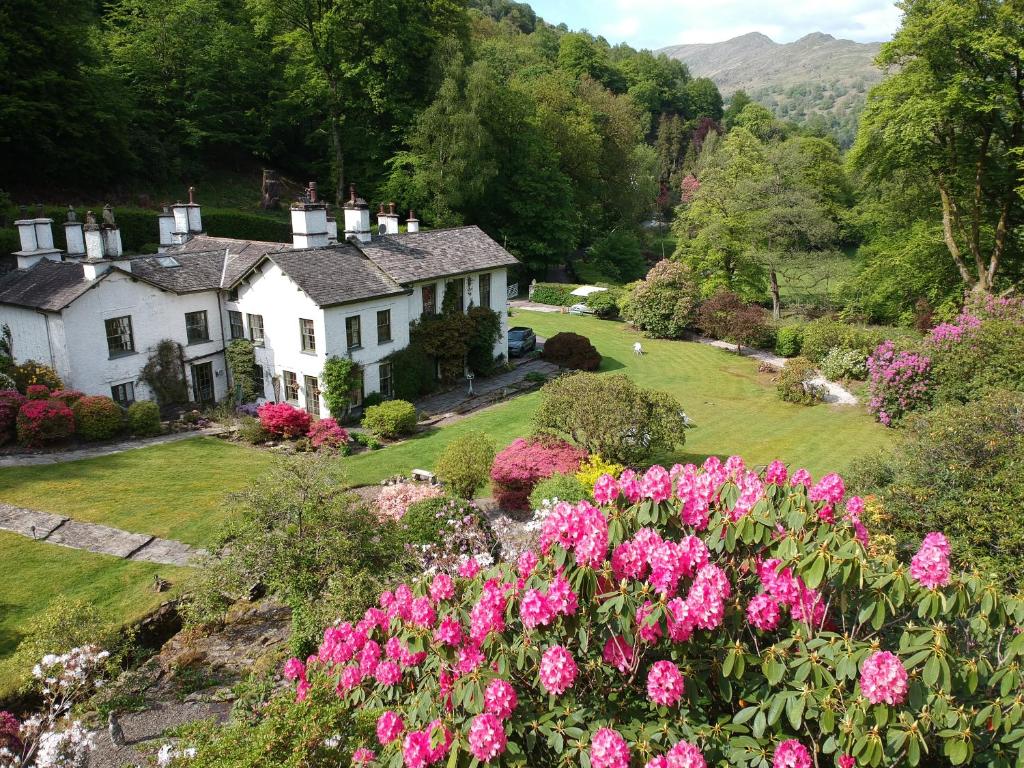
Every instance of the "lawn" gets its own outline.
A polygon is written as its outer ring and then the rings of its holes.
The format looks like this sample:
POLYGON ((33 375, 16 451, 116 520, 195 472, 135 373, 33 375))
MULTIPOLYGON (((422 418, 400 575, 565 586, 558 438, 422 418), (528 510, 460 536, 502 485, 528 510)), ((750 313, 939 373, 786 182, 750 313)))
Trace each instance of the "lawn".
POLYGON ((251 476, 270 463, 270 455, 255 449, 229 444, 215 438, 197 438, 98 458, 59 464, 0 469, 0 500, 17 505, 65 515, 77 519, 204 546, 212 541, 224 517, 223 500, 228 492, 240 490, 251 476))
MULTIPOLYGON (((668 392, 677 397, 697 427, 688 433, 685 447, 672 456, 658 457, 661 462, 701 462, 706 456, 740 454, 750 463, 763 464, 778 458, 817 474, 848 469, 853 460, 889 446, 890 434, 859 407, 823 405, 804 407, 781 402, 766 376, 758 374, 756 361, 697 343, 641 339, 647 354, 636 358, 631 347, 640 337, 623 324, 586 317, 519 311, 514 322, 532 327, 539 335, 547 337, 563 329, 588 336, 604 357, 601 370, 626 373, 643 385, 668 392)), ((444 446, 454 437, 472 429, 485 432, 500 446, 530 431, 530 421, 540 399, 534 393, 484 411, 444 429, 429 432, 400 445, 344 459, 352 484, 368 484, 417 467, 431 468, 444 446)))
MULTIPOLYGON (((128 561, 33 541, 12 533, 0 532, 0 561, 8 566, 0 570, 0 659, 4 659, 15 650, 26 621, 44 610, 53 598, 59 595, 86 601, 95 606, 108 621, 122 624, 140 618, 163 602, 172 598, 176 590, 160 593, 154 591, 153 584, 156 573, 176 587, 187 577, 187 569, 128 561)), ((0 699, 10 692, 18 673, 0 660, 0 699)))

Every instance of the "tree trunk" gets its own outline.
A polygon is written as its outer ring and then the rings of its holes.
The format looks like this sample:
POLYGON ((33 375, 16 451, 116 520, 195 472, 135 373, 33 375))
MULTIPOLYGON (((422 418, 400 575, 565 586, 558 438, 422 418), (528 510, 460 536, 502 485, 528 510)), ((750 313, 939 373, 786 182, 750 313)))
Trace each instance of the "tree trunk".
POLYGON ((772 267, 769 274, 770 280, 770 287, 772 299, 772 312, 774 320, 778 321, 781 317, 781 308, 780 291, 777 273, 774 267, 772 267))

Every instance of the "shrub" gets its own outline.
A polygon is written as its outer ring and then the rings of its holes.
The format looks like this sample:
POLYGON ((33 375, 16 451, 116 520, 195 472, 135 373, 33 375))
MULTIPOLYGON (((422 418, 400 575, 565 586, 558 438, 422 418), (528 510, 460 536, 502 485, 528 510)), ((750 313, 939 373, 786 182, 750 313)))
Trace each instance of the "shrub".
POLYGON ((33 360, 29 360, 24 363, 13 368, 10 374, 15 381, 18 390, 23 393, 27 393, 28 387, 32 385, 42 385, 51 390, 63 389, 63 382, 52 367, 37 362, 33 360))
POLYGON ((775 350, 778 355, 785 357, 793 357, 800 354, 803 340, 803 327, 799 325, 788 325, 777 328, 775 350))
POLYGON ((697 310, 696 324, 703 333, 718 339, 729 341, 737 345, 737 352, 743 346, 774 346, 774 330, 769 313, 762 307, 744 302, 740 296, 728 290, 721 289, 704 301, 697 310))
POLYGON ((586 300, 587 306, 593 310, 596 317, 603 319, 610 319, 618 316, 619 312, 617 299, 614 293, 610 290, 593 293, 588 296, 586 300))
POLYGON ((892 558, 867 555, 860 499, 845 499, 842 479, 833 474, 812 485, 803 471, 787 482, 785 467, 776 461, 765 476, 749 471, 737 458, 680 470, 675 484, 664 467, 600 486, 603 505, 561 505, 542 523, 541 552, 495 568, 468 568, 454 584, 424 581, 387 592, 360 627, 331 627, 315 657, 287 662, 297 692, 296 717, 313 718, 323 697, 341 697, 350 712, 381 709, 374 746, 377 765, 469 764, 473 759, 509 765, 553 766, 708 765, 717 766, 906 765, 974 762, 991 766, 1016 764, 1019 734, 1011 727, 985 727, 985 720, 1017 707, 1024 640, 1014 636, 1024 605, 976 576, 949 572, 945 538, 933 531, 908 567, 892 558), (365 675, 348 659, 365 647, 403 649, 413 662, 365 675))
POLYGON ((534 510, 541 509, 548 501, 548 506, 552 505, 557 501, 575 503, 588 498, 588 492, 574 474, 556 473, 538 482, 531 493, 529 499, 529 507, 534 510))
POLYGON ((62 402, 69 407, 73 406, 75 402, 84 397, 84 393, 80 391, 76 390, 59 389, 50 393, 51 398, 62 402))
POLYGON ((290 438, 302 437, 308 433, 311 419, 308 413, 287 403, 266 403, 258 408, 258 417, 263 428, 272 435, 279 437, 290 438))
POLYGON ((24 395, 12 389, 13 390, 0 390, 0 445, 8 442, 14 437, 16 430, 16 420, 19 412, 26 399, 24 395))
POLYGON ((591 371, 597 370, 602 359, 600 354, 587 338, 581 335, 570 332, 561 332, 554 335, 545 341, 542 355, 543 359, 564 368, 591 371))
POLYGON ((341 418, 346 414, 351 402, 351 396, 358 383, 358 377, 360 369, 357 363, 348 358, 332 356, 326 360, 320 379, 323 383, 322 395, 330 413, 336 419, 341 418))
POLYGON ((893 341, 884 341, 868 359, 867 364, 870 376, 870 394, 869 409, 886 427, 896 423, 911 411, 929 406, 933 396, 933 387, 930 357, 911 351, 897 351, 893 341))
POLYGON ((159 406, 154 401, 137 401, 130 405, 127 412, 128 423, 131 433, 137 436, 146 437, 160 435, 162 430, 159 406))
POLYGON ((561 440, 545 439, 528 439, 519 438, 497 454, 490 473, 495 499, 503 510, 527 510, 529 506, 529 496, 538 482, 557 472, 576 472, 587 455, 586 451, 561 440))
POLYGON ((75 432, 75 417, 71 410, 61 402, 53 400, 26 400, 19 409, 16 419, 16 426, 18 442, 25 447, 38 447, 44 444, 66 440, 75 432))
POLYGON ((40 384, 33 384, 26 387, 26 397, 31 400, 44 400, 50 398, 50 390, 46 385, 40 384))
POLYGON ((575 373, 551 381, 542 388, 542 402, 534 417, 534 426, 538 431, 571 441, 593 453, 598 453, 607 460, 628 465, 638 463, 655 453, 684 445, 688 420, 677 399, 665 393, 637 386, 631 378, 623 374, 605 375, 589 373, 575 373))
POLYGON ((548 283, 537 283, 530 288, 530 301, 537 303, 561 306, 570 306, 579 302, 579 297, 573 296, 571 292, 580 286, 573 284, 548 283))
POLYGON ((446 485, 455 496, 466 499, 472 499, 477 488, 486 483, 496 452, 496 448, 493 442, 486 434, 476 431, 471 431, 456 438, 444 448, 435 466, 435 473, 446 485))
POLYGON ((623 465, 606 461, 597 453, 592 453, 581 465, 576 476, 585 489, 591 489, 602 475, 608 474, 616 478, 626 469, 623 465))
POLYGON ((375 503, 378 516, 382 518, 397 521, 402 519, 411 505, 419 501, 441 497, 445 494, 441 487, 424 483, 398 482, 383 487, 376 498, 375 503))
POLYGON ((865 380, 868 374, 865 355, 857 350, 841 347, 836 347, 831 350, 820 363, 820 368, 823 376, 827 379, 833 381, 844 379, 865 380))
POLYGON ((72 409, 74 415, 76 432, 84 440, 103 440, 108 439, 118 434, 123 430, 125 421, 125 414, 123 409, 109 397, 101 396, 84 396, 75 402, 72 409))
POLYGON ((265 443, 272 439, 274 435, 266 429, 260 419, 253 417, 243 417, 240 421, 237 434, 245 442, 254 445, 260 445, 265 443))
POLYGON ((417 416, 415 408, 410 402, 402 400, 391 400, 366 408, 361 425, 379 437, 390 438, 412 433, 417 423, 417 416))
POLYGON ((805 357, 796 357, 789 360, 779 373, 777 383, 777 392, 783 401, 807 405, 812 405, 823 400, 824 390, 811 382, 818 374, 813 364, 805 357))
POLYGON ((684 263, 667 260, 662 260, 652 268, 644 280, 633 284, 622 298, 622 317, 650 337, 661 338, 680 338, 693 321, 698 302, 699 290, 690 270, 684 263))
POLYGON ((480 512, 474 503, 461 498, 442 495, 431 498, 427 498, 411 503, 398 524, 405 543, 417 545, 441 544, 445 534, 450 528, 449 520, 460 520, 467 517, 480 518, 480 512))
POLYGON ((347 431, 339 426, 334 418, 325 418, 314 423, 309 430, 309 436, 312 447, 317 450, 326 447, 332 449, 337 449, 349 442, 349 435, 347 431))
POLYGON ((860 491, 877 495, 884 513, 884 530, 895 536, 898 547, 909 552, 931 530, 945 530, 955 558, 965 568, 992 575, 1014 592, 1024 586, 1024 528, 1020 524, 1020 512, 1024 504, 1024 393, 996 390, 969 404, 949 403, 923 414, 911 414, 906 420, 893 452, 865 461, 852 483, 860 491), (965 509, 965 500, 969 500, 970 509, 965 509))

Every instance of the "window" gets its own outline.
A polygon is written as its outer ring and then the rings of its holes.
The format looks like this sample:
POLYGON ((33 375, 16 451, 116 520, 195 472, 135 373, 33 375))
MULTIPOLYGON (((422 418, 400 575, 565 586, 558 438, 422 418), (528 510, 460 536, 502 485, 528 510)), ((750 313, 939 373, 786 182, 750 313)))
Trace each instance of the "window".
POLYGON ((314 322, 310 319, 300 319, 300 331, 302 350, 304 352, 314 353, 316 350, 314 322))
POLYGON ((185 313, 185 321, 188 344, 206 342, 210 341, 207 317, 207 311, 198 311, 185 313))
POLYGON ((393 398, 392 365, 389 361, 379 364, 379 390, 382 396, 387 399, 393 398))
POLYGON ((490 309, 491 307, 491 275, 487 273, 479 276, 480 306, 490 309))
POLYGON ((459 312, 463 312, 465 307, 465 298, 464 294, 465 288, 465 278, 459 278, 447 282, 445 289, 445 300, 446 305, 453 306, 459 312))
POLYGON ((421 290, 422 300, 422 315, 431 315, 436 314, 436 284, 424 285, 421 290))
POLYGON ((359 315, 357 315, 346 318, 346 328, 347 346, 349 350, 359 349, 362 347, 361 338, 361 324, 359 315))
POLYGON ((299 388, 297 376, 294 372, 288 371, 283 371, 284 389, 284 394, 285 400, 291 403, 297 403, 299 399, 299 388))
POLYGON ((248 314, 249 332, 249 339, 256 345, 264 345, 264 328, 262 315, 248 314))
POLYGON ((111 386, 111 398, 121 406, 126 408, 135 402, 134 391, 134 386, 133 382, 127 382, 122 384, 111 386))
POLYGON ((390 310, 382 310, 377 312, 377 340, 378 344, 384 344, 392 341, 391 322, 391 315, 390 310))
POLYGON ((124 316, 105 320, 105 325, 109 354, 110 358, 135 353, 131 317, 124 316))
POLYGON ((244 339, 245 335, 242 313, 234 310, 228 310, 230 329, 230 336, 232 340, 244 339))
POLYGON ((349 395, 352 405, 357 407, 362 405, 364 396, 364 372, 362 368, 358 368, 354 374, 355 385, 349 395))
POLYGON ((319 383, 317 377, 311 376, 305 376, 304 379, 306 411, 310 414, 319 417, 320 411, 319 383))

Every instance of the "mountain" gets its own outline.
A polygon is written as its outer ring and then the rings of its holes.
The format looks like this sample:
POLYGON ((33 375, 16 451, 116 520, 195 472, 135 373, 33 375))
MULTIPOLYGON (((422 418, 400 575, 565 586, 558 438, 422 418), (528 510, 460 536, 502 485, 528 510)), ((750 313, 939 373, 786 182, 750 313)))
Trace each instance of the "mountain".
POLYGON ((754 32, 719 43, 669 46, 658 51, 685 62, 695 76, 712 78, 726 98, 737 90, 743 89, 753 98, 771 108, 781 118, 824 128, 834 133, 844 147, 851 143, 856 130, 856 122, 868 90, 881 79, 882 73, 872 63, 882 43, 859 43, 818 32, 809 34, 791 43, 780 44, 763 34, 754 32))

